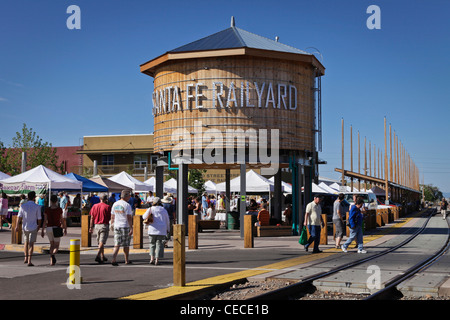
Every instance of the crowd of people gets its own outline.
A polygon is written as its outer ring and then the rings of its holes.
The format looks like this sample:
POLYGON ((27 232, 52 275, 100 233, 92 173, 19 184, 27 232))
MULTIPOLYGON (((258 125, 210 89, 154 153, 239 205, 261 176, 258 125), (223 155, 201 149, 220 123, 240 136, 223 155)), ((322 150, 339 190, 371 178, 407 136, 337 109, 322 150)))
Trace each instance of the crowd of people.
MULTIPOLYGON (((115 194, 103 194, 99 196, 95 193, 83 198, 78 194, 71 200, 66 192, 60 192, 56 195, 51 195, 49 204, 43 194, 37 197, 35 192, 31 192, 26 196, 22 195, 19 206, 18 219, 15 230, 17 232, 22 224, 24 244, 24 262, 29 266, 33 266, 31 261, 35 243, 40 230, 43 238, 46 234, 50 244, 50 265, 55 265, 61 237, 67 234, 67 218, 69 207, 82 208, 89 207, 90 225, 89 232, 96 236, 98 246, 95 261, 101 263, 108 261, 104 251, 110 232, 114 233, 114 246, 111 264, 117 266, 117 255, 122 246, 126 265, 133 263, 129 258, 129 248, 133 233, 132 218, 137 208, 148 208, 143 216, 144 221, 148 221, 151 216, 152 222, 146 225, 150 246, 150 264, 159 265, 164 255, 164 250, 171 236, 171 227, 176 222, 176 200, 171 193, 164 193, 164 198, 155 197, 151 191, 144 202, 137 194, 133 194, 128 190, 123 190, 118 199, 115 194)), ((215 195, 203 192, 201 196, 190 196, 187 204, 188 214, 198 215, 200 220, 214 220, 217 212, 226 212, 226 198, 222 193, 217 200, 215 195)), ((263 198, 256 199, 252 198, 246 202, 247 213, 255 216, 257 226, 269 225, 270 217, 267 200, 263 198)), ((237 196, 230 203, 231 210, 237 211, 240 205, 237 196)), ((283 212, 287 222, 291 221, 292 210, 290 206, 283 212)), ((3 199, 1 203, 3 208, 7 207, 3 199)), ((1 198, 8 200, 4 193, 1 198)))
MULTIPOLYGON (((123 190, 118 200, 114 194, 110 196, 93 194, 83 200, 78 193, 72 201, 73 206, 81 208, 88 206, 90 210, 90 233, 96 236, 98 246, 95 261, 101 263, 107 262, 104 251, 110 232, 114 234, 114 246, 111 264, 117 266, 117 255, 122 246, 126 265, 133 263, 129 258, 129 248, 133 232, 132 218, 137 208, 146 208, 143 218, 147 222, 146 227, 149 238, 150 248, 150 264, 159 265, 164 255, 164 251, 171 236, 171 227, 176 222, 176 200, 171 193, 164 193, 164 198, 155 197, 151 191, 144 201, 136 194, 132 194, 130 190, 123 190)), ((31 261, 34 243, 40 229, 42 238, 46 234, 50 243, 50 266, 55 264, 61 236, 68 234, 66 221, 70 199, 64 191, 50 197, 50 202, 47 206, 43 197, 36 198, 35 192, 29 192, 27 200, 23 196, 18 214, 19 222, 16 227, 16 232, 22 223, 25 244, 24 249, 25 258, 23 262, 30 266, 34 265, 31 261)), ((340 193, 334 204, 333 217, 333 222, 336 228, 336 248, 340 248, 346 253, 349 244, 356 238, 359 253, 365 253, 362 244, 362 212, 364 202, 360 199, 355 199, 355 204, 350 210, 349 226, 351 235, 345 243, 341 244, 345 227, 345 214, 348 210, 345 205, 344 195, 340 193)), ((197 215, 202 220, 215 220, 217 212, 226 212, 226 198, 224 194, 220 194, 217 200, 214 194, 203 193, 198 196, 189 196, 187 206, 188 214, 197 215)), ((307 205, 303 224, 308 228, 310 236, 304 250, 309 251, 309 246, 314 243, 313 253, 321 252, 319 248, 321 228, 325 228, 322 218, 322 209, 319 196, 315 196, 313 201, 307 205)), ((247 198, 246 204, 246 213, 254 216, 254 222, 256 226, 266 226, 272 224, 268 200, 262 197, 256 198, 247 198)), ((283 213, 283 224, 288 225, 292 224, 292 206, 289 203, 283 213)), ((231 211, 239 212, 241 202, 238 194, 228 203, 231 211)))
MULTIPOLYGON (((335 227, 335 248, 346 252, 350 244, 354 241, 357 243, 358 253, 367 253, 363 246, 363 222, 364 200, 360 197, 354 196, 354 202, 350 205, 345 199, 344 194, 340 193, 334 203, 332 220, 335 227), (348 225, 350 230, 350 235, 344 244, 340 245, 344 235, 345 225, 348 225), (345 219, 346 212, 349 212, 347 223, 345 219)), ((303 225, 307 227, 310 235, 305 246, 304 244, 305 251, 309 251, 309 246, 314 242, 314 247, 312 253, 319 253, 323 252, 319 249, 321 230, 322 228, 326 228, 322 215, 322 207, 319 205, 322 199, 319 195, 315 195, 313 201, 309 203, 306 207, 305 215, 303 225)))

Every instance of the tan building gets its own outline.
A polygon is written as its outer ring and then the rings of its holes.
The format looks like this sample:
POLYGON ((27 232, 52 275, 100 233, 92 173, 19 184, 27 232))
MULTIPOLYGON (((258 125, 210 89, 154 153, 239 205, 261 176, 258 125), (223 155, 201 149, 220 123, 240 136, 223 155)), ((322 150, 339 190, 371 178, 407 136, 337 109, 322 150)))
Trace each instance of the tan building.
MULTIPOLYGON (((145 168, 147 168, 147 176, 151 178, 155 173, 156 162, 159 155, 153 152, 153 134, 132 134, 128 135, 110 135, 88 136, 83 136, 83 149, 76 152, 83 156, 83 165, 76 166, 72 166, 72 172, 85 176, 91 176, 95 175, 94 161, 96 161, 97 174, 108 177, 116 174, 125 171, 141 181, 145 181, 145 168)), ((225 182, 225 170, 215 169, 208 169, 203 175, 204 181, 211 180, 216 183, 225 182)), ((239 175, 239 170, 230 170, 231 180, 239 175)))
POLYGON ((147 170, 147 175, 150 176, 154 173, 154 169, 156 165, 157 155, 153 151, 153 134, 132 134, 128 135, 110 135, 88 136, 83 136, 83 149, 76 152, 83 155, 83 165, 73 169, 75 173, 86 176, 91 176, 97 174, 108 177, 124 171, 135 177, 139 180, 143 181, 145 177, 145 170, 147 170))

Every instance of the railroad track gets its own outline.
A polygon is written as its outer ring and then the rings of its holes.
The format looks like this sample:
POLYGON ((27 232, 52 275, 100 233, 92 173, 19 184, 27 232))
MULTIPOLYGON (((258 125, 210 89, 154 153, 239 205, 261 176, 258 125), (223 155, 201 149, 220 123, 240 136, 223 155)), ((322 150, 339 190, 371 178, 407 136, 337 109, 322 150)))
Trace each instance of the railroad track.
MULTIPOLYGON (((314 287, 313 282, 344 270, 348 270, 367 262, 388 254, 403 247, 425 231, 428 224, 432 216, 436 213, 436 208, 426 210, 423 215, 427 218, 421 227, 412 235, 400 243, 386 250, 379 252, 368 257, 339 266, 328 271, 316 274, 303 279, 297 283, 250 298, 249 300, 280 300, 289 299, 298 296, 302 293, 311 291, 314 287)), ((365 297, 365 300, 387 299, 395 295, 397 285, 410 278, 415 274, 429 267, 448 251, 450 244, 450 227, 447 233, 447 242, 440 248, 438 252, 413 266, 406 271, 395 277, 385 284, 383 288, 365 297)))

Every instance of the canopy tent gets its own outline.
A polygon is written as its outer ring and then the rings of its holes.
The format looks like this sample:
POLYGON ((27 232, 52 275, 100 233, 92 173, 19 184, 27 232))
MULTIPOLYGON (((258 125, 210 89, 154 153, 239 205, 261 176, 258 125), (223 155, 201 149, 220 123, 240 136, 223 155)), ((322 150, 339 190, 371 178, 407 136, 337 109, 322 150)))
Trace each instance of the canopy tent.
POLYGON ((82 183, 82 191, 85 192, 108 192, 108 188, 93 181, 79 175, 72 173, 71 173, 64 175, 67 177, 74 180, 81 181, 82 183))
POLYGON ((213 181, 209 180, 203 184, 203 187, 208 194, 212 193, 216 193, 217 191, 216 185, 213 181))
POLYGON ((385 190, 377 186, 374 186, 370 191, 374 193, 377 196, 385 196, 386 193, 385 190))
MULTIPOLYGON (((163 192, 171 193, 176 194, 177 192, 177 180, 173 178, 171 178, 171 179, 163 183, 163 192)), ((156 190, 156 186, 155 188, 156 181, 155 177, 152 177, 145 181, 145 183, 152 186, 153 190, 156 190)), ((190 186, 188 186, 188 193, 198 193, 198 190, 190 186)))
POLYGON ((146 192, 153 191, 153 187, 145 183, 138 180, 130 175, 124 171, 122 171, 122 172, 109 178, 108 179, 126 186, 130 188, 135 192, 146 192))
MULTIPOLYGON (((317 193, 328 194, 331 193, 323 189, 316 184, 314 183, 312 183, 312 193, 317 193)), ((302 187, 302 192, 304 191, 304 187, 302 187)))
POLYGON ((128 190, 132 191, 132 189, 128 187, 110 180, 104 177, 99 176, 97 175, 88 180, 90 180, 98 184, 106 187, 110 193, 119 193, 123 191, 121 190, 128 190))
MULTIPOLYGON (((249 170, 246 174, 246 192, 274 192, 274 184, 268 179, 258 174, 253 170, 249 170)), ((240 176, 230 180, 230 192, 240 192, 240 176)), ((225 182, 223 182, 216 185, 217 192, 225 192, 226 187, 225 182)), ((284 187, 282 184, 282 191, 284 191, 284 187)))
POLYGON ((28 193, 33 190, 38 194, 42 194, 47 192, 47 190, 82 190, 82 182, 73 180, 49 169, 40 164, 39 166, 17 175, 6 179, 0 180, 0 188, 7 194, 11 196, 15 196, 28 193))
MULTIPOLYGON (((292 193, 292 185, 286 182, 282 181, 282 185, 284 189, 284 192, 287 193, 292 193)), ((270 180, 273 184, 275 180, 274 176, 270 178, 269 177, 269 182, 270 180)))
MULTIPOLYGON (((152 187, 152 191, 155 192, 156 190, 156 178, 154 177, 152 177, 145 181, 144 182, 152 187)), ((170 187, 164 183, 163 188, 163 192, 171 193, 175 194, 177 190, 175 186, 175 188, 170 187)))
MULTIPOLYGON (((171 178, 171 179, 165 182, 164 183, 164 187, 168 189, 167 190, 173 189, 176 191, 173 193, 176 193, 177 189, 177 180, 173 178, 171 178)), ((198 193, 198 190, 195 188, 188 185, 188 193, 198 193)), ((166 191, 169 192, 171 191, 166 191)))
POLYGON ((2 172, 0 172, 0 180, 6 179, 11 177, 11 176, 2 172))
POLYGON ((340 191, 340 185, 338 183, 334 183, 330 185, 329 186, 329 187, 337 191, 340 191))
POLYGON ((331 194, 337 194, 338 192, 338 191, 328 186, 326 183, 322 182, 317 185, 324 190, 331 194))

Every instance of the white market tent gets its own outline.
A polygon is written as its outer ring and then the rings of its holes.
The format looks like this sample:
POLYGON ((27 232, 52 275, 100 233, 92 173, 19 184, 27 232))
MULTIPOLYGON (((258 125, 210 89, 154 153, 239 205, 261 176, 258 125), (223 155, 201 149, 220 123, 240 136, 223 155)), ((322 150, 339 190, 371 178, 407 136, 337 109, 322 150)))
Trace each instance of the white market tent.
POLYGON ((0 180, 0 188, 6 193, 11 196, 18 195, 32 191, 35 191, 37 194, 45 192, 44 190, 82 190, 82 182, 68 178, 47 168, 40 164, 39 166, 12 177, 0 180))
MULTIPOLYGON (((282 181, 282 187, 284 188, 284 192, 287 193, 292 193, 292 185, 286 182, 282 181)), ((274 176, 270 178, 269 177, 269 182, 270 180, 273 184, 275 180, 274 181, 274 176)))
POLYGON ((329 187, 326 183, 322 182, 318 184, 318 186, 323 189, 327 191, 328 193, 333 194, 337 194, 338 192, 338 191, 334 189, 329 187))
POLYGON ((334 183, 330 185, 329 186, 329 187, 339 192, 340 190, 340 185, 338 183, 334 183))
MULTIPOLYGON (((165 191, 168 192, 176 193, 177 189, 177 180, 173 178, 171 178, 171 179, 165 182, 164 183, 164 188, 168 190, 175 190, 174 192, 170 191, 165 191)), ((195 188, 188 185, 188 193, 198 193, 198 190, 195 188)))
POLYGON ((130 188, 135 192, 146 192, 153 191, 154 188, 152 186, 140 181, 128 174, 124 171, 122 171, 122 172, 109 178, 108 179, 117 183, 121 184, 130 188))
MULTIPOLYGON (((331 192, 327 192, 329 191, 323 189, 316 184, 314 183, 312 183, 312 193, 322 193, 327 194, 331 192)), ((302 192, 304 191, 304 187, 302 187, 302 192)))
MULTIPOLYGON (((177 192, 177 180, 173 178, 171 178, 171 179, 163 183, 163 192, 171 193, 176 194, 177 192)), ((151 186, 152 186, 152 191, 156 189, 155 184, 156 186, 156 181, 155 177, 152 177, 147 180, 143 182, 151 186)), ((196 193, 199 191, 198 190, 190 186, 188 186, 188 193, 196 193)))
MULTIPOLYGON (((144 182, 152 187, 152 191, 155 192, 156 192, 156 181, 155 177, 152 177, 145 181, 144 182)), ((176 192, 176 188, 172 188, 166 185, 166 183, 164 183, 163 188, 163 192, 171 193, 175 194, 176 192)))
POLYGON ((0 172, 0 180, 6 179, 11 177, 11 176, 2 172, 0 172))
MULTIPOLYGON (((246 192, 274 192, 274 183, 268 179, 258 174, 253 170, 251 170, 246 173, 246 192)), ((230 192, 240 192, 240 176, 230 180, 230 192)), ((225 182, 223 182, 216 185, 217 192, 225 192, 226 187, 225 182)), ((282 191, 284 191, 284 188, 282 184, 282 191)))
POLYGON ((216 185, 213 181, 209 180, 203 184, 203 186, 206 192, 208 192, 208 194, 211 194, 216 193, 217 189, 216 185))

